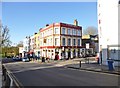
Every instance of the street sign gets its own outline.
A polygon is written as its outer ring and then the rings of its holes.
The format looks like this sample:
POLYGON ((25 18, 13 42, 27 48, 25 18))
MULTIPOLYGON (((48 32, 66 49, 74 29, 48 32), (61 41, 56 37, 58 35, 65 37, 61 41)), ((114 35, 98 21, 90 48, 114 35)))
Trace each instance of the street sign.
POLYGON ((86 43, 86 49, 89 49, 89 43, 86 43))
POLYGON ((64 47, 62 47, 62 51, 64 51, 64 47))

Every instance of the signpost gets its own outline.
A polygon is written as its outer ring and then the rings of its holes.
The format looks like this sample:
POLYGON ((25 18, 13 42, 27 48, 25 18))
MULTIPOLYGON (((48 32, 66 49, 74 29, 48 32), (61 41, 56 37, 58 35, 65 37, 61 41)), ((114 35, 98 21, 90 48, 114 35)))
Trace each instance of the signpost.
POLYGON ((89 49, 89 43, 86 43, 86 49, 89 49))
POLYGON ((62 47, 62 51, 64 51, 64 47, 62 47))

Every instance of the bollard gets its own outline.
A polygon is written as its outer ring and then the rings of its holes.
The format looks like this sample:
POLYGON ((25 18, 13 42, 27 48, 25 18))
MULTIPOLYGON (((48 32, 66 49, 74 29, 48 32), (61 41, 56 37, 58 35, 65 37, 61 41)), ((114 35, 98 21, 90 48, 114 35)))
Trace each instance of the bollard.
POLYGON ((79 67, 80 69, 81 67, 81 62, 80 60, 79 67))
POLYGON ((113 64, 113 60, 108 60, 108 65, 109 71, 113 71, 114 69, 113 64))

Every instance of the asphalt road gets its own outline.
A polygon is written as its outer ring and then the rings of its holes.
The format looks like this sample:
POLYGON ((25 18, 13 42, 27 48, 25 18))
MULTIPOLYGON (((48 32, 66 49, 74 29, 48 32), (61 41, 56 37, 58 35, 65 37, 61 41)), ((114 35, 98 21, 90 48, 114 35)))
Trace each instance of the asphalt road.
POLYGON ((1 61, 1 57, 0 59, 0 88, 2 87, 2 70, 1 61))
POLYGON ((64 67, 60 67, 53 64, 43 64, 27 62, 15 62, 13 63, 7 63, 5 64, 7 68, 11 71, 20 83, 24 86, 118 86, 118 75, 103 73, 94 72, 86 71, 77 70, 69 69, 64 67))

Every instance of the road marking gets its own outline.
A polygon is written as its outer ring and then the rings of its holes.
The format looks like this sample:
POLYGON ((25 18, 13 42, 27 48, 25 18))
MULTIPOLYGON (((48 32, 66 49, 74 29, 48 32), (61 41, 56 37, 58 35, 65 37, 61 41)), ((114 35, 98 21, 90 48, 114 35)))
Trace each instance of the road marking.
POLYGON ((83 70, 77 69, 76 69, 64 67, 65 68, 72 70, 82 71, 86 72, 97 73, 102 74, 115 76, 119 77, 120 75, 107 73, 100 72, 90 71, 82 69, 83 70))
POLYGON ((65 66, 60 64, 55 64, 54 66, 58 67, 65 66))
POLYGON ((40 67, 36 67, 26 68, 28 69, 25 68, 21 70, 13 72, 14 73, 23 72, 24 71, 33 70, 37 70, 47 68, 60 67, 64 65, 54 65, 52 66, 48 66, 40 67))

